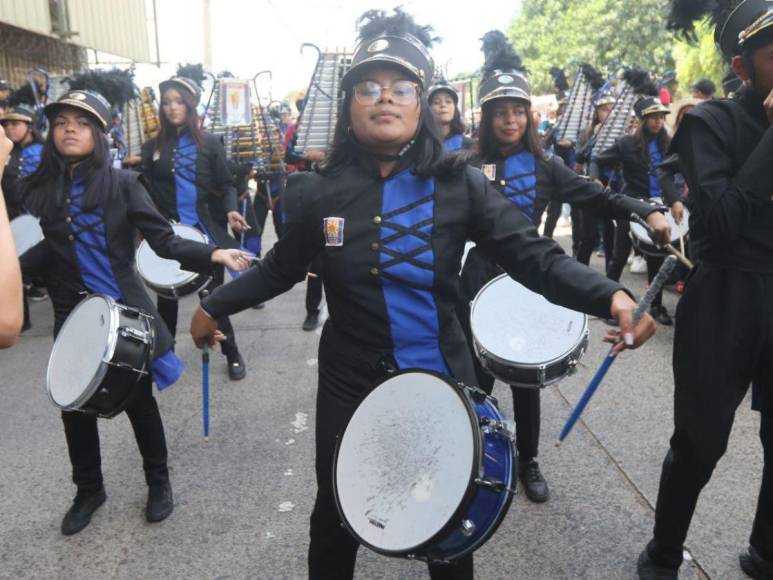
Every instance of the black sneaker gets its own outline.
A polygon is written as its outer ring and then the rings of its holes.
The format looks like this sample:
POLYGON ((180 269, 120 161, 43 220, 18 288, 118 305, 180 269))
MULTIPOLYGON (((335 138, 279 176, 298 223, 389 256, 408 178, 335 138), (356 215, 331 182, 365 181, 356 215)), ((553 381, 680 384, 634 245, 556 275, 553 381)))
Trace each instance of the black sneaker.
POLYGON ((227 356, 228 374, 230 380, 242 380, 246 375, 246 366, 243 358, 239 352, 227 356))
POLYGON ((98 492, 86 495, 76 495, 71 506, 62 520, 61 529, 62 534, 67 535, 72 535, 78 533, 90 523, 93 514, 106 500, 106 493, 103 487, 98 492))
POLYGON ((45 290, 41 288, 34 286, 30 286, 25 289, 25 293, 28 299, 34 302, 42 301, 47 299, 47 294, 45 290))
POLYGON ((305 331, 313 331, 318 327, 319 323, 319 311, 312 311, 307 313, 307 315, 303 323, 302 328, 305 331))
POLYGON ((668 313, 665 307, 661 305, 662 306, 654 306, 650 308, 650 313, 654 320, 660 324, 666 326, 673 326, 673 321, 671 317, 668 313))
POLYGON ((756 580, 773 580, 773 561, 764 560, 754 547, 750 546, 746 551, 739 555, 740 566, 746 575, 756 580))
POLYGON ((549 497, 549 491, 547 483, 540 471, 538 461, 532 460, 519 465, 518 470, 520 479, 527 497, 533 502, 538 503, 542 503, 547 501, 549 497))
POLYGON ((669 568, 658 565, 650 557, 646 548, 645 548, 640 555, 637 562, 637 575, 640 580, 678 580, 678 569, 669 568))
POLYGON ((174 506, 171 484, 168 481, 164 483, 153 484, 149 486, 148 498, 146 509, 146 518, 148 522, 154 523, 159 522, 165 519, 172 513, 174 506))

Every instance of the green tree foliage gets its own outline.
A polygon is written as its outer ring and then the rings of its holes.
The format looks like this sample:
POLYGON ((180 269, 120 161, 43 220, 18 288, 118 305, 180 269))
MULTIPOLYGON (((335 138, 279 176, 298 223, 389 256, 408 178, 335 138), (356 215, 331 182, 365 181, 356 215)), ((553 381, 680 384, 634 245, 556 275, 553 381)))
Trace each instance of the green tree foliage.
POLYGON ((683 40, 678 40, 675 44, 673 50, 673 56, 676 63, 677 78, 684 92, 687 87, 703 77, 711 78, 720 87, 721 82, 726 66, 714 42, 714 31, 706 21, 696 27, 697 39, 696 43, 689 43, 683 40))
POLYGON ((659 0, 522 0, 521 9, 506 33, 528 67, 534 93, 553 91, 549 70, 551 66, 565 67, 571 80, 571 63, 589 62, 603 70, 617 62, 630 66, 638 66, 654 72, 656 76, 675 67, 673 55, 674 35, 665 29, 667 3, 659 0))

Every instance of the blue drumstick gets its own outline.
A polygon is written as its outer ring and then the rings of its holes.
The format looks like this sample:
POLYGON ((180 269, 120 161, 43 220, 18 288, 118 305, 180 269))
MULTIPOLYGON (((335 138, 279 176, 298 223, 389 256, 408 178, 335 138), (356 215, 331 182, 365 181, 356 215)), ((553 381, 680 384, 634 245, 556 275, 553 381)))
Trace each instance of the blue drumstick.
MULTIPOLYGON (((250 195, 246 194, 243 201, 242 208, 242 215, 246 221, 247 218, 247 204, 249 196, 250 195)), ((240 236, 240 249, 243 250, 245 249, 244 243, 245 237, 245 230, 246 229, 242 228, 240 236)))
MULTIPOLYGON (((586 388, 560 433, 559 440, 563 441, 568 435, 579 418, 616 358, 613 345, 594 376, 586 388)), ((638 323, 643 315, 649 308, 653 300, 667 280, 676 265, 677 257, 669 256, 664 262, 646 293, 640 300, 634 313, 633 318, 634 326, 638 323)))
MULTIPOLYGON (((209 431, 209 348, 207 343, 205 342, 201 349, 202 353, 202 402, 203 434, 205 442, 208 441, 209 431)), ((209 293, 206 289, 201 291, 200 296, 203 300, 209 293)))

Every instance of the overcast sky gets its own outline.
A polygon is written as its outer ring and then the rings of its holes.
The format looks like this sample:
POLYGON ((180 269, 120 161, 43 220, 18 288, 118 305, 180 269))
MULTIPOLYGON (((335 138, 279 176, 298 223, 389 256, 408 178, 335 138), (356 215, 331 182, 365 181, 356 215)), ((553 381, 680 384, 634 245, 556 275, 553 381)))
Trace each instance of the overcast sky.
MULTIPOLYGON (((520 0, 473 0, 469 2, 440 2, 436 0, 409 0, 399 3, 376 0, 322 0, 318 2, 307 0, 211 0, 212 69, 215 73, 227 69, 239 77, 251 77, 261 70, 270 69, 273 74, 272 92, 274 98, 282 98, 294 89, 306 90, 315 62, 314 52, 308 51, 301 56, 300 45, 307 41, 320 47, 353 46, 356 35, 355 19, 370 8, 390 9, 400 4, 422 24, 431 24, 443 41, 435 46, 433 54, 437 65, 445 67, 449 75, 477 69, 482 61, 479 38, 487 31, 496 28, 505 29, 516 13, 520 0), (466 6, 462 11, 455 6, 466 6)), ((151 66, 140 66, 137 70, 137 82, 140 86, 155 84, 172 74, 178 62, 203 62, 203 28, 204 14, 202 0, 156 0, 161 60, 167 63, 159 70, 151 66)), ((152 2, 147 0, 148 18, 152 18, 152 2)), ((155 59, 153 39, 151 34, 151 58, 155 59)), ((268 82, 261 86, 262 91, 268 91, 268 82)))

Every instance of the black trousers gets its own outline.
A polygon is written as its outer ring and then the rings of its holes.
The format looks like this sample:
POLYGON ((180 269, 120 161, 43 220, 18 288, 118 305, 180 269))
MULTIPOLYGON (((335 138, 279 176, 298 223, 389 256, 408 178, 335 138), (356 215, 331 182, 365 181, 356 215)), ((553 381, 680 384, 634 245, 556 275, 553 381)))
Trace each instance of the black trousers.
MULTIPOLYGON (((137 385, 135 394, 125 411, 131 423, 143 462, 143 467, 147 484, 163 483, 169 480, 167 464, 167 450, 163 426, 156 400, 153 396, 150 378, 146 377, 137 385)), ((62 416, 69 455, 72 466, 72 478, 77 487, 77 495, 89 495, 101 489, 103 482, 97 417, 83 413, 63 411, 62 416)))
MULTIPOLYGON (((618 220, 615 232, 613 257, 612 261, 608 263, 607 270, 607 277, 615 281, 619 281, 631 251, 633 245, 630 236, 630 224, 628 221, 618 220)), ((652 282, 664 260, 664 257, 654 257, 644 255, 647 266, 648 282, 652 282)), ((652 302, 651 306, 658 307, 662 305, 662 289, 655 297, 652 302)))
MULTIPOLYGON (((174 337, 176 335, 177 324, 178 318, 178 301, 166 298, 159 295, 157 302, 157 309, 161 317, 174 337)), ((228 317, 223 317, 218 320, 218 329, 225 335, 226 339, 221 343, 221 350, 224 355, 228 356, 236 354, 238 351, 233 327, 228 317)), ((218 265, 213 268, 212 276, 212 280, 206 288, 211 292, 224 283, 225 268, 218 265)))
MULTIPOLYGON (((310 543, 308 556, 309 576, 310 580, 344 580, 353 578, 357 551, 359 544, 341 524, 334 497, 333 484, 334 455, 337 437, 341 434, 360 401, 375 385, 385 377, 385 368, 349 343, 340 339, 333 330, 331 324, 326 323, 320 343, 319 385, 316 404, 316 456, 315 465, 318 490, 310 524, 310 543)), ((473 559, 470 555, 450 565, 432 564, 428 567, 432 580, 473 580, 473 559)))
POLYGON ((317 256, 312 263, 309 269, 309 275, 307 276, 306 295, 305 301, 307 313, 319 312, 323 294, 323 281, 321 275, 322 269, 321 256, 317 256))
POLYGON ((613 258, 615 234, 615 227, 614 222, 610 219, 600 217, 591 211, 582 210, 581 227, 581 237, 577 256, 577 260, 586 265, 589 265, 591 256, 596 247, 599 236, 599 226, 603 227, 602 239, 605 255, 605 265, 607 270, 613 258))
MULTIPOLYGON (((559 217, 560 219, 562 208, 562 202, 552 201, 547 205, 547 215, 543 235, 552 239, 559 217)), ((542 217, 540 214, 537 224, 541 222, 542 217)))
POLYGON ((657 503, 654 536, 648 547, 651 557, 662 565, 676 567, 682 562, 683 546, 699 495, 726 449, 736 410, 741 403, 752 380, 760 390, 761 419, 760 436, 764 452, 764 466, 756 513, 749 542, 766 560, 773 561, 773 300, 773 275, 736 271, 701 264, 691 274, 677 309, 673 361, 675 385, 674 408, 674 431, 670 441, 670 449, 663 464, 657 503))

